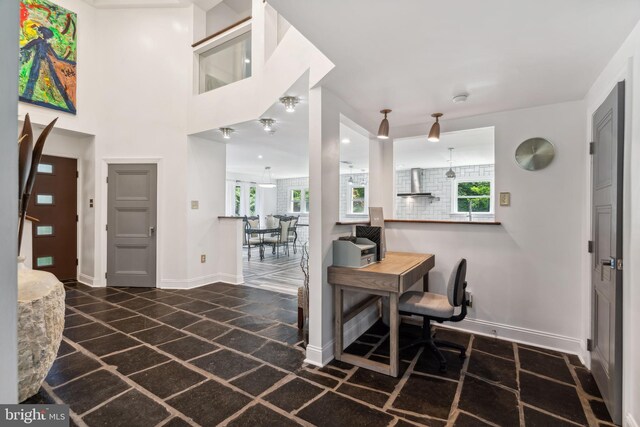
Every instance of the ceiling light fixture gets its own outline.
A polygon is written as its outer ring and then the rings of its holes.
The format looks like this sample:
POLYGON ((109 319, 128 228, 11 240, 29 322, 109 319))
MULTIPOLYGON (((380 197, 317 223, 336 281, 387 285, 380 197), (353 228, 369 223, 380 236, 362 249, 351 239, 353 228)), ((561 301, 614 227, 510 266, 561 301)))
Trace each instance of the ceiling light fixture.
POLYGON ((379 128, 377 138, 385 140, 389 138, 389 123, 387 118, 387 114, 393 111, 390 109, 384 109, 379 112, 383 114, 384 114, 384 118, 381 122, 379 128))
POLYGON ((262 155, 258 155, 258 158, 261 159, 264 157, 262 155))
POLYGON ((344 144, 349 144, 351 142, 349 138, 344 138, 340 141, 344 144))
POLYGON ((277 185, 272 182, 271 170, 271 166, 266 166, 264 171, 263 174, 262 180, 263 182, 259 184, 259 187, 266 188, 275 188, 276 186, 277 185))
POLYGON ((450 147, 449 149, 448 147, 450 154, 450 161, 449 159, 450 167, 448 171, 447 171, 445 175, 448 179, 452 179, 456 178, 456 175, 452 168, 452 151, 455 149, 450 147))
POLYGON ((290 96, 286 96, 281 98, 280 97, 280 102, 285 105, 285 110, 288 112, 294 112, 296 104, 300 102, 298 97, 290 96))
POLYGON ((464 93, 456 95, 452 98, 453 103, 461 103, 466 102, 468 98, 468 94, 464 93))
POLYGON ((263 118, 259 120, 263 127, 266 132, 270 132, 272 130, 275 123, 275 120, 270 118, 263 118))
MULTIPOLYGON (((348 184, 349 186, 353 186, 354 184, 353 176, 352 175, 349 177, 348 184)), ((353 172, 353 166, 351 163, 349 166, 350 174, 354 173, 353 172)))
POLYGON ((433 124, 431 128, 427 139, 431 142, 439 142, 440 138, 440 129, 439 118, 443 116, 443 114, 441 113, 435 113, 430 116, 436 119, 435 123, 433 124))
POLYGON ((234 131, 234 129, 226 127, 225 127, 218 129, 220 130, 222 134, 224 139, 230 139, 231 137, 231 133, 235 132, 234 131))
POLYGON ((245 64, 247 64, 251 63, 251 59, 249 58, 245 58, 244 61, 245 64))

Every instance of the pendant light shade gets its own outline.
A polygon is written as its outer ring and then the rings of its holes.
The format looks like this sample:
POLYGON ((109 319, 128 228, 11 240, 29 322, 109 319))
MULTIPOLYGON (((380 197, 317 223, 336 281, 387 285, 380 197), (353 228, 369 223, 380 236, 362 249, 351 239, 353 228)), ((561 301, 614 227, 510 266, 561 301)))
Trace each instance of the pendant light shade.
POLYGON ((271 170, 271 166, 266 166, 264 171, 263 174, 263 182, 259 184, 259 187, 266 188, 275 188, 276 184, 272 182, 271 170))
POLYGON ((446 178, 451 179, 455 179, 456 177, 456 175, 452 168, 452 152, 454 148, 449 148, 450 155, 450 159, 449 164, 450 162, 450 167, 446 174, 445 173, 446 178))
POLYGON ((433 124, 431 128, 427 139, 431 142, 439 142, 440 138, 440 129, 439 118, 443 116, 443 114, 441 113, 435 113, 430 116, 436 119, 435 123, 433 124))
POLYGON ((389 123, 386 115, 392 111, 391 109, 384 109, 379 112, 385 115, 384 116, 384 117, 380 124, 377 137, 379 138, 377 139, 388 139, 389 137, 389 123))

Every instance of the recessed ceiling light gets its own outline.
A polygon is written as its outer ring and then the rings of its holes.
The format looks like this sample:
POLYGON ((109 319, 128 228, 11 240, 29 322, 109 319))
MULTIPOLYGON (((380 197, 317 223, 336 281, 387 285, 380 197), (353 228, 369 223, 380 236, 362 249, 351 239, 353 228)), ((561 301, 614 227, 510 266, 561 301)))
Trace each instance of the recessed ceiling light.
POLYGON ((452 101, 455 103, 461 103, 466 102, 468 98, 468 94, 464 93, 462 94, 460 94, 453 97, 452 101))
POLYGON ((263 125, 263 129, 267 132, 269 132, 272 130, 275 123, 275 120, 270 118, 263 118, 259 120, 262 125, 263 125))
POLYGON ((345 144, 349 144, 351 142, 349 138, 344 138, 340 141, 345 144))
POLYGON ((230 139, 231 137, 231 133, 234 132, 234 129, 226 127, 218 129, 220 130, 222 134, 224 139, 230 139))
POLYGON ((244 62, 247 64, 251 63, 251 59, 250 58, 246 58, 245 57, 244 62))
POLYGON ((294 112, 296 104, 299 102, 299 98, 292 96, 286 96, 281 98, 280 97, 280 102, 285 105, 285 110, 288 112, 294 112))
POLYGON ((258 158, 261 159, 264 157, 262 155, 258 155, 258 158))

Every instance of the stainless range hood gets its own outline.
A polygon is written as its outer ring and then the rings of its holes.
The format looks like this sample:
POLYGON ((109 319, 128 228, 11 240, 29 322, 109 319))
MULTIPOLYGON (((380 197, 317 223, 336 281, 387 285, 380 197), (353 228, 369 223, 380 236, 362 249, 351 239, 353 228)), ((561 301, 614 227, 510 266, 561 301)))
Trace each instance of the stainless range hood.
POLYGON ((398 193, 397 196, 402 197, 422 197, 435 198, 432 194, 428 192, 424 192, 422 188, 422 184, 423 170, 420 168, 412 168, 410 177, 411 179, 411 188, 409 193, 398 193))

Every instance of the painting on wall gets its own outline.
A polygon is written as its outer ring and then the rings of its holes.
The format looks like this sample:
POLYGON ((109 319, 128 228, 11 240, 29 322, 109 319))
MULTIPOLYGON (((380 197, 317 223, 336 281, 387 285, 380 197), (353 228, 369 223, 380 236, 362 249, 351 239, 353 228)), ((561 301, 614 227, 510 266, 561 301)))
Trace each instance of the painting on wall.
POLYGON ((77 59, 76 30, 77 17, 75 13, 46 0, 20 0, 20 49, 19 94, 20 101, 75 114, 76 110, 76 63, 77 59))

